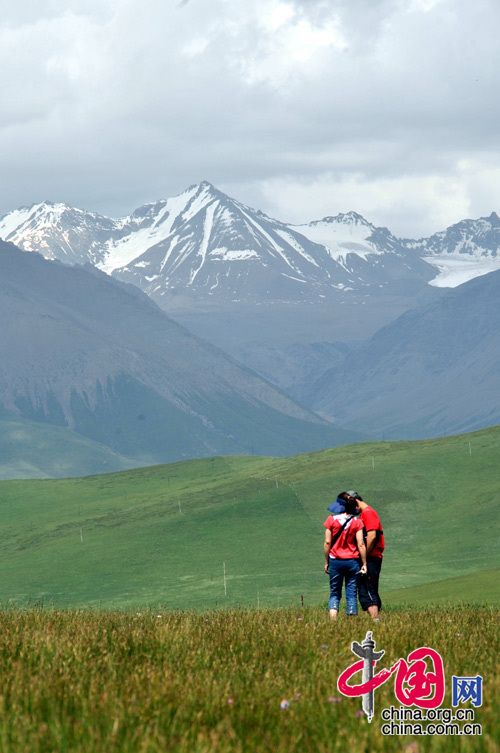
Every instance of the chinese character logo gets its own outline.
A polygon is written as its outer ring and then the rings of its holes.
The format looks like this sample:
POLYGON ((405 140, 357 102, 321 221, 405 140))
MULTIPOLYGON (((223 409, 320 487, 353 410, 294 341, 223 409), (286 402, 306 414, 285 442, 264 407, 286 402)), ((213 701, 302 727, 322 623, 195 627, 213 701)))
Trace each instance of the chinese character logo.
POLYGON ((362 708, 370 723, 374 713, 374 690, 388 678, 387 670, 383 670, 375 675, 373 671, 376 664, 384 655, 384 651, 375 651, 375 642, 372 636, 372 632, 368 631, 362 644, 354 641, 351 644, 351 651, 362 659, 349 666, 339 677, 337 683, 338 691, 347 696, 362 696, 362 708), (348 684, 348 679, 362 669, 362 684, 353 686, 348 684))
POLYGON ((482 706, 482 685, 483 679, 481 675, 474 677, 461 677, 452 675, 452 706, 455 707, 462 703, 466 703, 469 699, 475 708, 482 706))
MULTIPOLYGON (((409 653, 406 659, 400 658, 389 668, 374 672, 377 663, 384 655, 384 651, 375 651, 375 642, 372 636, 372 632, 368 631, 362 644, 351 642, 351 652, 362 658, 345 669, 338 678, 337 685, 339 692, 348 697, 362 697, 362 709, 370 723, 374 714, 374 691, 388 680, 391 676, 395 675, 395 695, 401 705, 408 706, 417 706, 424 709, 435 709, 443 703, 445 691, 445 680, 443 660, 440 654, 432 648, 420 647, 409 653), (356 685, 351 685, 348 680, 361 670, 362 682, 356 685)), ((475 678, 459 678, 469 680, 475 678)))

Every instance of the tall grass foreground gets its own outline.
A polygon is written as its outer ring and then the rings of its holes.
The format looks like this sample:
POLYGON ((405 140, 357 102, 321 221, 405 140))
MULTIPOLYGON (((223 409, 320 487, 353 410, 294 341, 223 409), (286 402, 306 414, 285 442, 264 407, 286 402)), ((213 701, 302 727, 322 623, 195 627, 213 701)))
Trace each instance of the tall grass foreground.
MULTIPOLYGON (((499 732, 493 701, 497 691, 498 611, 463 608, 391 612, 373 630, 378 647, 385 649, 388 663, 419 646, 428 644, 442 653, 447 675, 446 706, 451 706, 449 695, 451 673, 484 675, 484 703, 476 718, 483 726, 482 738, 439 737, 430 738, 382 737, 377 715, 370 726, 360 713, 360 700, 340 697, 335 686, 338 675, 353 660, 349 642, 361 639, 372 625, 364 616, 330 625, 323 608, 216 611, 202 613, 149 611, 137 612, 59 611, 49 609, 7 610, 0 612, 1 648, 0 719, 0 748, 3 753, 133 753, 234 753, 307 753, 401 751, 420 753, 427 751, 484 751, 494 753, 499 732)), ((395 701, 392 683, 387 683, 376 692, 376 714, 395 701)))

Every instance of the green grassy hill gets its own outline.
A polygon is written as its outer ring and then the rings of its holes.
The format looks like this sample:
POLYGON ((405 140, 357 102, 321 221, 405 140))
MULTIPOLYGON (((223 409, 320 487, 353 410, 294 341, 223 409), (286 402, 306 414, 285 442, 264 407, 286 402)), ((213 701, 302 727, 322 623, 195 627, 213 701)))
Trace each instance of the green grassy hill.
POLYGON ((420 603, 462 600, 471 603, 498 603, 498 587, 490 569, 499 566, 498 525, 500 426, 472 434, 429 441, 360 444, 286 459, 239 457, 206 459, 85 478, 54 480, 18 480, 0 482, 0 518, 2 526, 0 565, 2 573, 1 604, 24 605, 39 601, 59 607, 72 606, 202 608, 243 605, 258 606, 298 605, 303 594, 306 605, 323 603, 327 596, 327 579, 322 570, 322 540, 326 506, 340 489, 355 488, 380 511, 388 546, 383 571, 383 593, 387 606, 416 600, 420 603), (227 596, 222 576, 225 565, 227 596))
POLYGON ((97 442, 80 435, 66 427, 49 425, 19 417, 0 417, 0 479, 27 478, 64 477, 97 473, 105 473, 113 470, 129 468, 134 465, 133 461, 97 442))

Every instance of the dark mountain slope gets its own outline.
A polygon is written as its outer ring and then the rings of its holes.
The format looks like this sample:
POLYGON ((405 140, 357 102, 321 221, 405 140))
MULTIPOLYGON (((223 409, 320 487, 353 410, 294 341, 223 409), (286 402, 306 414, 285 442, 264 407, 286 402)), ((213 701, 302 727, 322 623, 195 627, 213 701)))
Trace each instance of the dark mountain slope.
POLYGON ((298 405, 250 371, 169 319, 150 299, 134 287, 124 285, 91 268, 72 267, 47 261, 37 254, 23 253, 10 244, 0 243, 0 355, 0 402, 4 415, 14 415, 67 427, 142 463, 227 452, 285 453, 332 445, 352 438, 298 405))
POLYGON ((478 428, 498 423, 500 417, 500 272, 493 272, 450 290, 440 301, 407 313, 374 335, 368 343, 355 351, 341 369, 330 370, 311 386, 307 401, 322 413, 361 430, 372 432, 379 436, 422 437, 478 428))

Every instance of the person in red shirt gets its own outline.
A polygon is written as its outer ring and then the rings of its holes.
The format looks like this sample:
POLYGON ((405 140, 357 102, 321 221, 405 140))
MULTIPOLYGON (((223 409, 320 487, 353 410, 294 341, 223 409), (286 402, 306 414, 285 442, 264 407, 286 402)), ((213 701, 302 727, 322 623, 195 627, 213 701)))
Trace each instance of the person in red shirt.
POLYGON ((345 503, 345 512, 329 516, 324 523, 325 531, 324 545, 325 563, 324 571, 329 575, 330 583, 329 613, 332 620, 337 619, 342 594, 342 586, 345 580, 346 611, 347 615, 357 615, 358 610, 357 601, 358 574, 367 572, 366 553, 363 531, 363 524, 358 516, 359 510, 354 499, 348 499, 345 503))
POLYGON ((358 595, 361 606, 373 619, 378 621, 382 603, 379 593, 379 581, 385 545, 383 531, 380 519, 376 511, 364 501, 362 497, 355 491, 351 490, 346 493, 349 499, 354 500, 361 512, 361 518, 364 528, 366 540, 367 564, 367 572, 365 576, 359 578, 358 587, 358 595))

